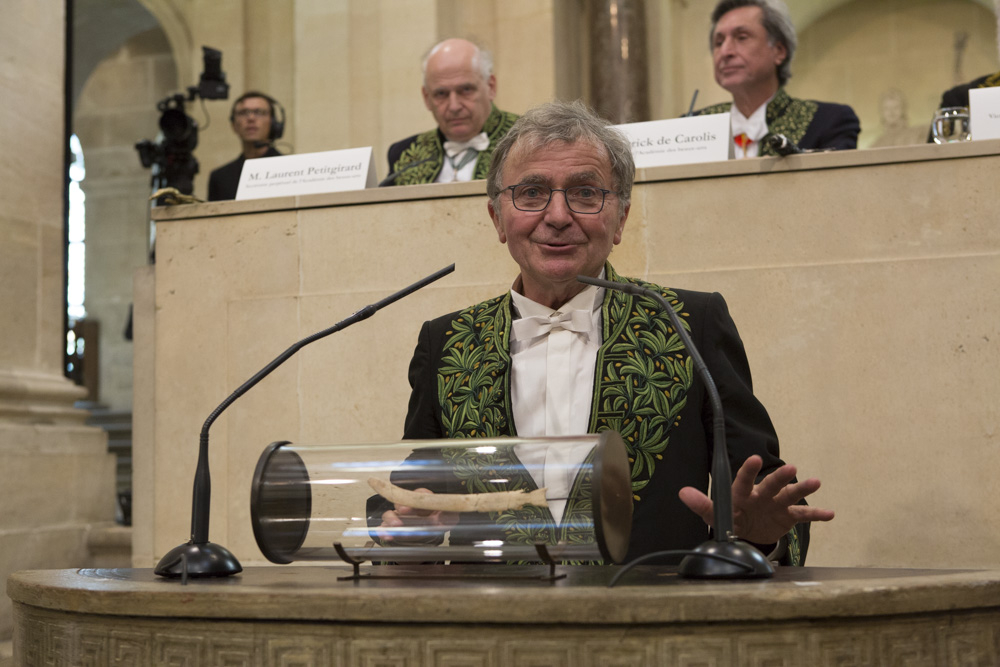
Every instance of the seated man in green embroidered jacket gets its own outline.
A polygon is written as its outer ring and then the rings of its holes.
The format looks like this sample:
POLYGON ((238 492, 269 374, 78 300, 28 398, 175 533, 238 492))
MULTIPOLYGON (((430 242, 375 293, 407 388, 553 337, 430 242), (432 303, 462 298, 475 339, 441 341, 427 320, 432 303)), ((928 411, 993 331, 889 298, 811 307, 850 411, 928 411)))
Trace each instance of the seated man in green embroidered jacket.
POLYGON ((477 180, 485 178, 494 148, 516 119, 516 115, 498 110, 492 103, 496 93, 496 78, 492 71, 492 56, 467 40, 449 39, 434 46, 423 61, 424 79, 422 93, 426 107, 431 111, 437 123, 436 129, 409 137, 392 145, 388 152, 390 175, 385 181, 396 185, 477 180))
POLYGON ((797 45, 797 38, 786 8, 777 0, 720 0, 712 14, 711 45, 715 78, 718 84, 732 94, 734 102, 715 105, 698 111, 696 115, 730 112, 735 154, 737 158, 776 154, 765 141, 769 134, 780 134, 803 150, 856 149, 860 125, 857 116, 849 106, 791 98, 783 88, 791 75, 790 63, 797 45))
MULTIPOLYGON (((712 417, 705 385, 693 372, 690 356, 666 317, 651 299, 580 284, 578 274, 643 284, 658 290, 682 317, 719 388, 724 408, 731 466, 738 472, 733 483, 736 534, 766 549, 788 535, 788 563, 799 564, 804 559, 810 521, 833 519, 833 512, 799 504, 821 484, 815 479, 795 482, 795 468, 780 460, 777 438, 766 411, 753 394, 748 363, 735 326, 720 295, 660 287, 618 275, 607 260, 614 246, 620 243, 628 214, 635 168, 628 140, 581 104, 550 103, 531 110, 519 119, 497 147, 487 180, 488 209, 501 243, 505 243, 521 271, 507 294, 423 324, 409 370, 412 391, 403 437, 410 439, 518 436, 527 438, 618 431, 624 439, 632 466, 633 516, 629 558, 667 549, 691 549, 706 540, 713 510, 708 491, 712 445, 712 417)), ((392 528, 427 527, 445 532, 457 519, 453 516, 429 516, 404 508, 378 507, 382 527, 375 534, 392 539, 392 528)))

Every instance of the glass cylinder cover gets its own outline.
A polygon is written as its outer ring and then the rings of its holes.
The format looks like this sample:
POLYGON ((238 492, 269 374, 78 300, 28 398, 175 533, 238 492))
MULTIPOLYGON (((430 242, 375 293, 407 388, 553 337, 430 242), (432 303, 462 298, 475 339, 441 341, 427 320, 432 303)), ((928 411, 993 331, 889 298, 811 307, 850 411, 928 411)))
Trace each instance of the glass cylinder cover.
POLYGON ((597 435, 534 439, 513 438, 405 441, 396 443, 357 445, 297 445, 283 441, 270 444, 257 463, 251 493, 251 516, 256 543, 267 558, 274 563, 342 559, 337 549, 353 560, 383 562, 540 562, 538 544, 545 545, 549 557, 558 562, 622 562, 627 552, 632 510, 631 485, 626 450, 618 433, 609 430, 597 435))

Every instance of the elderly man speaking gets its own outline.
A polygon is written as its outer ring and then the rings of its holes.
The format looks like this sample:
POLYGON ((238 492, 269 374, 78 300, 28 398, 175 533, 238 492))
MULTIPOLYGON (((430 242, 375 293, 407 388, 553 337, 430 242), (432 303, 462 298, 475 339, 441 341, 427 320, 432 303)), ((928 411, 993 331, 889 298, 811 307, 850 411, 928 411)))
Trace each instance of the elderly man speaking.
MULTIPOLYGON (((487 181, 488 209, 501 243, 505 243, 521 271, 506 294, 423 324, 408 375, 412 388, 404 436, 408 439, 575 435, 613 429, 623 435, 631 463, 633 514, 629 559, 660 550, 693 548, 705 540, 713 506, 707 495, 712 445, 711 415, 705 386, 689 369, 689 353, 674 334, 668 317, 649 299, 579 283, 578 274, 634 283, 657 289, 682 317, 718 386, 725 412, 731 466, 739 470, 732 485, 737 536, 766 548, 787 538, 787 563, 802 564, 806 553, 809 521, 833 519, 833 512, 800 503, 820 487, 817 479, 795 482, 796 469, 780 460, 777 438, 766 411, 752 393, 749 366, 737 331, 720 294, 669 289, 618 275, 607 259, 624 234, 635 170, 628 140, 580 104, 553 103, 534 108, 518 120, 496 148, 487 181)), ((444 533, 458 518, 430 515, 406 508, 394 508, 380 515, 384 530, 415 525, 437 527, 444 533)))

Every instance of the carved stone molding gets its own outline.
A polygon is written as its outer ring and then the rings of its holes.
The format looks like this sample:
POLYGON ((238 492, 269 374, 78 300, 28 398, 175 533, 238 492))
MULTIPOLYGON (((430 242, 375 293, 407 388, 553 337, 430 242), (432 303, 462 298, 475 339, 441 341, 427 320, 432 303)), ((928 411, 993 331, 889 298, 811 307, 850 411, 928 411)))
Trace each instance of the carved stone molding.
POLYGON ((1000 659, 1000 617, 992 613, 962 613, 945 619, 938 615, 920 615, 912 618, 836 619, 813 623, 699 624, 689 627, 646 625, 585 627, 557 625, 368 624, 202 621, 189 619, 123 618, 55 612, 16 604, 15 654, 23 665, 121 665, 250 666, 273 665, 377 667, 496 667, 504 664, 525 667, 588 667, 686 665, 846 666, 895 664, 920 665, 996 665, 1000 659))
POLYGON ((83 424, 88 415, 87 411, 75 408, 74 403, 86 395, 86 390, 75 385, 63 376, 33 371, 0 368, 0 420, 22 423, 43 424, 83 424))
POLYGON ((488 585, 476 580, 434 579, 337 580, 338 567, 249 568, 233 579, 181 583, 154 578, 148 570, 23 571, 9 578, 8 593, 15 603, 14 655, 19 665, 339 665, 355 667, 499 667, 714 665, 833 666, 905 664, 916 665, 1000 665, 1000 573, 988 571, 853 570, 845 568, 783 568, 772 581, 712 583, 680 581, 666 568, 638 572, 630 585, 606 589, 612 569, 564 567, 569 576, 559 584, 525 585, 523 580, 495 578, 488 585))

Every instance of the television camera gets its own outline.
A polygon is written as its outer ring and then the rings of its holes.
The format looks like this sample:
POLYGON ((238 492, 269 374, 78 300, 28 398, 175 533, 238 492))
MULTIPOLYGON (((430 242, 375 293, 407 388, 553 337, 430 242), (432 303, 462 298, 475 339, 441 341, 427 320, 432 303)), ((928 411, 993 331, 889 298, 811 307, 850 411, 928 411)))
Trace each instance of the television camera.
POLYGON ((146 139, 135 144, 143 167, 152 169, 151 185, 154 192, 162 188, 173 187, 183 194, 191 195, 193 188, 193 180, 199 169, 198 163, 193 154, 198 142, 198 123, 185 112, 185 104, 199 98, 213 100, 228 99, 229 85, 221 68, 222 52, 203 45, 203 69, 198 85, 188 87, 187 94, 179 93, 171 95, 157 103, 157 108, 161 113, 159 124, 162 136, 156 143, 146 139))

